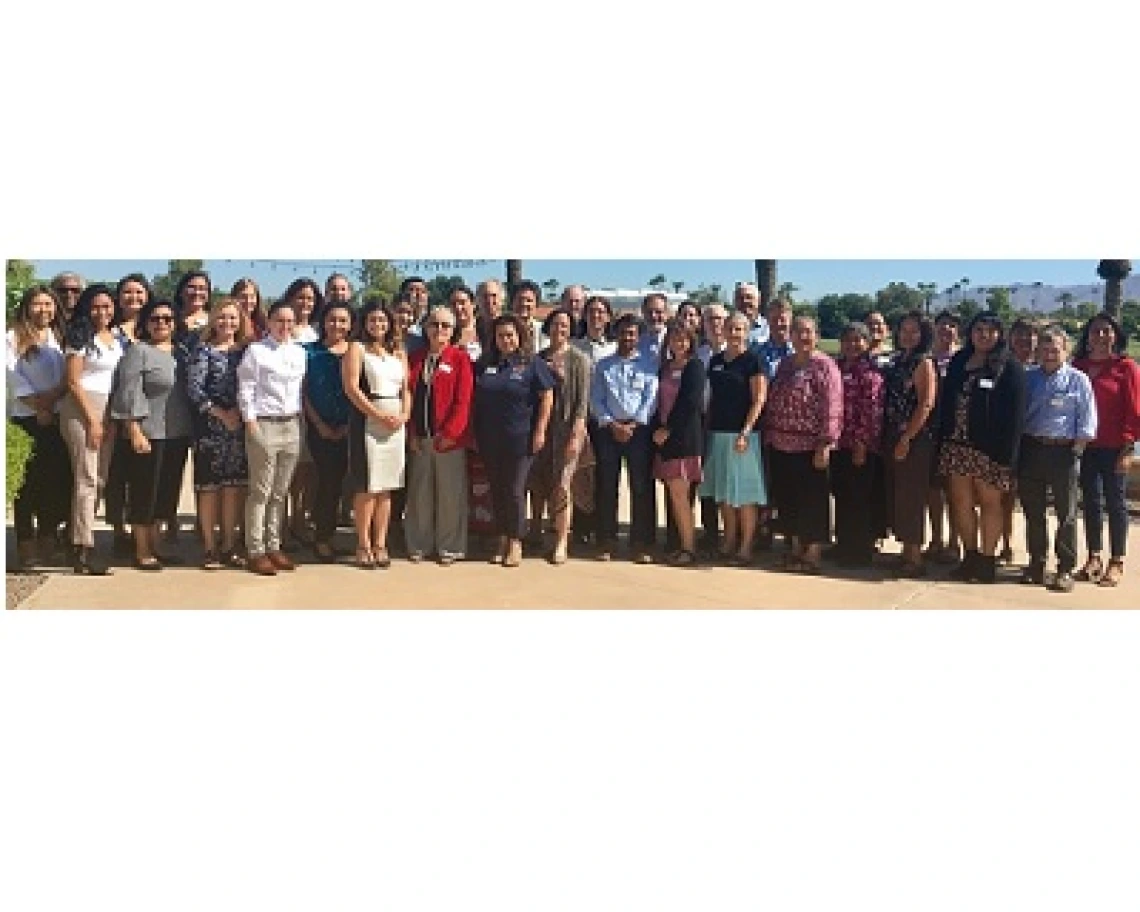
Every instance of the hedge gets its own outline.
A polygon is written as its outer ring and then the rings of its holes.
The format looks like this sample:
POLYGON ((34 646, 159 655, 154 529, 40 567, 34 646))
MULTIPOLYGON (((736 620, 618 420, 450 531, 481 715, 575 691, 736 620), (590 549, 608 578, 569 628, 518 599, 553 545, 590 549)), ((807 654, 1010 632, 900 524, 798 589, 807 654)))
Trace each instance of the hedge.
POLYGON ((6 503, 10 505, 14 500, 23 482, 27 465, 31 457, 33 449, 33 438, 18 426, 8 420, 6 434, 6 503))

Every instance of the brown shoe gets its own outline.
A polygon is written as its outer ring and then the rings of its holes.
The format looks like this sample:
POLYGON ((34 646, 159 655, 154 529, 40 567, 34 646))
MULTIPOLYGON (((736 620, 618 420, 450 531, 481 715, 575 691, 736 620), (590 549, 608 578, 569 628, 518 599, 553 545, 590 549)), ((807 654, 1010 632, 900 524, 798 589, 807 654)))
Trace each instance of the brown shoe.
POLYGON ((248 569, 253 573, 265 576, 273 576, 277 574, 277 569, 268 556, 264 554, 248 558, 248 569))
POLYGON ((266 555, 268 559, 277 570, 286 571, 291 571, 295 569, 295 565, 293 561, 282 552, 281 551, 271 552, 266 555))
POLYGON ((508 546, 507 553, 503 560, 502 564, 504 567, 511 568, 520 566, 522 555, 522 542, 518 539, 510 539, 508 546))

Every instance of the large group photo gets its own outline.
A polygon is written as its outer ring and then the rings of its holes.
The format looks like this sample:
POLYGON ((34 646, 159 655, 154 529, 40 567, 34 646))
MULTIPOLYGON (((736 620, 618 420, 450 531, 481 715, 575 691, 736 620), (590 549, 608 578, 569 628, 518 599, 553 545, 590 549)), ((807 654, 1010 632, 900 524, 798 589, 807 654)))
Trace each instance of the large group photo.
POLYGON ((154 607, 185 604, 273 607, 304 590, 314 607, 413 607, 443 604, 550 606, 577 595, 587 605, 631 605, 630 588, 695 604, 780 605, 790 591, 826 606, 835 584, 888 586, 864 604, 909 603, 917 585, 931 607, 987 603, 979 588, 1013 582, 1025 593, 1080 593, 1080 605, 1112 604, 1108 591, 1124 586, 1140 430, 1140 283, 1127 260, 1028 262, 1051 281, 945 280, 937 260, 895 269, 903 277, 833 291, 844 262, 772 261, 165 261, 112 262, 8 260, 7 277, 8 605, 154 607))

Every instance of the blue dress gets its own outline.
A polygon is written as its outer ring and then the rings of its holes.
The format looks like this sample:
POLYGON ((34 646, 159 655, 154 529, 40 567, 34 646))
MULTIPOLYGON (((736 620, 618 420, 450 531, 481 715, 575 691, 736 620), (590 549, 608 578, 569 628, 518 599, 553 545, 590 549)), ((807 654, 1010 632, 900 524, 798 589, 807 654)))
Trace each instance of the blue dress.
POLYGON ((194 487, 196 491, 213 491, 225 486, 247 486, 249 475, 245 446, 244 428, 239 424, 237 431, 229 431, 218 418, 209 413, 210 406, 231 409, 237 406, 237 369, 245 350, 234 348, 228 351, 220 351, 203 342, 190 352, 187 376, 188 395, 193 408, 194 450, 194 487))

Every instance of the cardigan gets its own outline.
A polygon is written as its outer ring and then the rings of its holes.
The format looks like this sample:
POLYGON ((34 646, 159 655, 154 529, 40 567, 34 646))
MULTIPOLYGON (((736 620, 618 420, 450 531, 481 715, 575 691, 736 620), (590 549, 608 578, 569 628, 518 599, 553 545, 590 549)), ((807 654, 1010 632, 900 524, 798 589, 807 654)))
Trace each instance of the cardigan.
MULTIPOLYGON (((663 426, 670 430, 669 438, 657 449, 663 460, 683 459, 703 455, 705 440, 702 418, 707 374, 703 362, 695 355, 690 357, 682 372, 678 394, 666 422, 661 423, 658 410, 654 412, 650 427, 652 432, 663 426)), ((673 370, 668 363, 663 370, 673 370)))
MULTIPOLYGON (((1016 465, 1026 414, 1025 385, 1025 370, 1013 355, 1007 351, 996 371, 987 363, 982 366, 970 397, 967 424, 967 437, 970 445, 988 456, 999 465, 1011 468, 1016 465)), ((969 356, 967 349, 962 349, 951 359, 943 387, 944 397, 939 414, 939 439, 944 442, 953 436, 958 397, 965 378, 965 366, 969 356)))
MULTIPOLYGON (((442 349, 432 381, 430 400, 436 445, 444 437, 455 441, 458 447, 469 447, 473 441, 471 422, 471 414, 473 394, 473 371, 471 361, 466 351, 458 346, 449 344, 442 349)), ((420 380, 429 349, 423 348, 410 355, 409 370, 409 388, 414 390, 420 380)), ((406 426, 411 437, 422 436, 414 422, 409 422, 406 426)))
MULTIPOLYGON (((559 394, 555 396, 555 403, 548 428, 548 435, 559 453, 564 448, 570 437, 575 420, 586 420, 589 403, 591 374, 591 364, 589 358, 572 344, 564 353, 564 377, 559 394)), ((545 361, 550 351, 548 346, 538 354, 545 361)))

